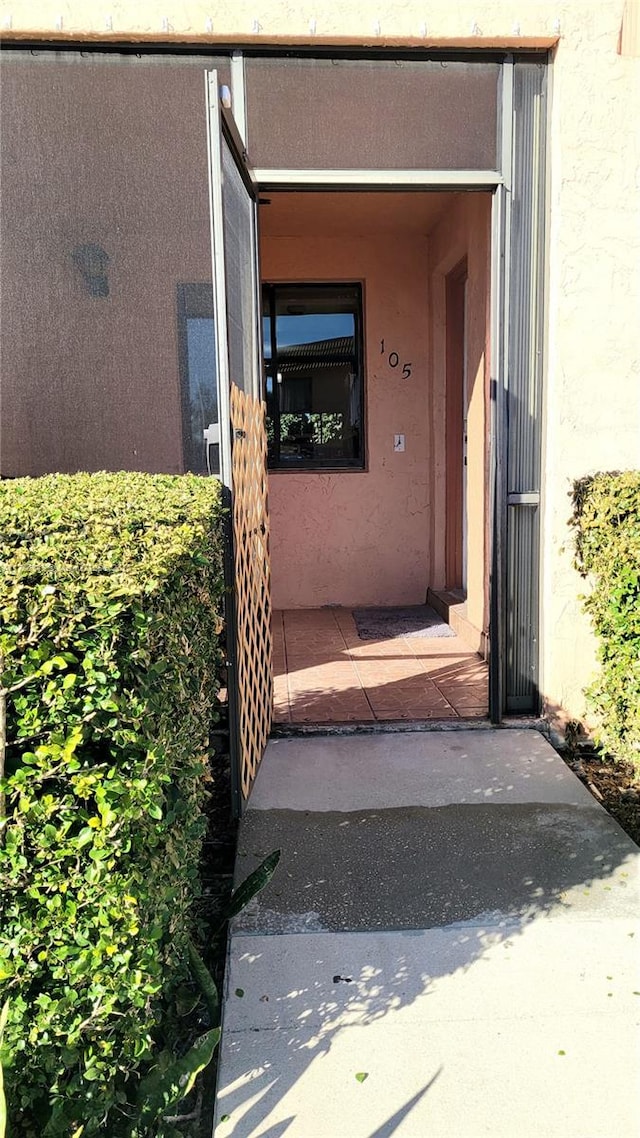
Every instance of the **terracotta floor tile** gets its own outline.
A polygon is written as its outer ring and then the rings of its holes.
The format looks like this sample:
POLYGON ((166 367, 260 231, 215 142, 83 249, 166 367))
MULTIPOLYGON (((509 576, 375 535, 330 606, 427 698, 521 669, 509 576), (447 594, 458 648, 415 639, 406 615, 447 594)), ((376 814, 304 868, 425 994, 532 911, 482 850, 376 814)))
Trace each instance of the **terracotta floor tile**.
POLYGON ((344 711, 330 707, 302 715, 292 715, 291 724, 317 724, 328 725, 340 723, 347 723, 374 722, 375 718, 369 708, 356 711, 344 711))
POLYGON ((344 609, 278 611, 273 613, 276 719, 281 722, 339 722, 393 719, 449 718, 458 714, 471 717, 487 714, 487 666, 457 638, 400 638, 392 640, 364 641, 359 639, 351 610, 344 609))
POLYGON ((424 690, 428 682, 428 678, 423 674, 416 674, 412 672, 389 671, 378 669, 374 669, 363 671, 357 668, 357 675, 362 686, 366 690, 384 687, 392 688, 401 685, 410 686, 416 690, 424 690))
POLYGON ((449 662, 445 661, 441 662, 441 667, 442 673, 449 676, 453 679, 465 679, 471 677, 485 677, 487 674, 487 664, 476 658, 462 658, 464 659, 454 660, 449 662))
POLYGON ((377 641, 365 641, 359 640, 358 644, 366 650, 369 649, 373 655, 379 658, 395 657, 402 658, 414 656, 414 649, 408 642, 400 638, 377 641))
POLYGON ((316 632, 320 633, 331 632, 335 632, 338 627, 334 618, 329 616, 314 620, 310 620, 291 618, 287 615, 283 622, 285 634, 307 632, 316 632))
POLYGON ((338 666, 353 670, 353 666, 349 658, 337 652, 319 653, 305 655, 295 652, 287 655, 287 666, 290 674, 303 673, 311 670, 328 669, 338 666))
POLYGON ((488 684, 486 678, 482 677, 467 680, 459 679, 441 678, 431 676, 430 679, 442 690, 450 691, 463 697, 467 697, 471 694, 478 694, 481 698, 486 698, 488 691, 488 684))
POLYGON ((342 652, 338 649, 317 650, 305 653, 296 648, 290 648, 287 653, 286 659, 290 671, 303 671, 307 668, 325 667, 334 664, 342 664, 346 666, 352 666, 352 662, 347 654, 342 652))
POLYGON ((354 692, 346 699, 343 693, 332 694, 327 692, 317 693, 298 693, 292 692, 290 696, 290 706, 292 714, 301 711, 306 711, 320 707, 330 707, 348 709, 355 709, 366 706, 366 699, 363 692, 354 692))
POLYGON ((455 709, 448 707, 435 711, 431 710, 409 709, 401 709, 395 708, 376 711, 375 716, 376 720, 380 721, 391 720, 414 720, 418 721, 426 719, 457 718, 455 709))
POLYGON ((468 711, 473 711, 479 707, 482 707, 488 713, 488 701, 486 700, 477 699, 474 701, 468 701, 457 699, 454 697, 448 697, 447 702, 456 709, 457 712, 461 715, 466 715, 468 711))
POLYGON ((339 636, 333 637, 326 636, 318 637, 288 637, 286 641, 286 655, 303 655, 308 656, 319 653, 343 652, 346 654, 348 650, 344 642, 339 636))
POLYGON ((437 677, 432 677, 436 684, 442 691, 465 698, 472 696, 477 696, 476 702, 480 702, 488 698, 488 686, 486 682, 476 680, 465 683, 442 680, 437 677))
POLYGON ((287 651, 293 648, 303 651, 308 651, 316 648, 331 649, 346 648, 344 639, 340 631, 335 629, 322 631, 314 630, 303 632, 298 631, 286 634, 285 639, 287 651))
POLYGON ((460 656, 459 652, 454 655, 449 656, 425 654, 423 655, 419 654, 415 657, 425 671, 431 673, 438 672, 446 674, 466 665, 468 661, 468 657, 460 656))
POLYGON ((417 662, 413 656, 407 652, 392 650, 388 647, 383 651, 376 651, 370 646, 359 646, 355 648, 347 645, 350 657, 356 662, 368 663, 373 664, 378 663, 385 666, 390 666, 394 663, 404 664, 408 661, 412 661, 417 662))
POLYGON ((488 669, 487 665, 478 666, 475 662, 473 664, 459 665, 439 669, 438 674, 441 680, 446 680, 452 683, 461 685, 473 682, 488 682, 488 669))
POLYGON ((349 610, 336 610, 334 617, 337 625, 341 630, 357 637, 357 627, 354 618, 349 610))
POLYGON ((290 707, 292 721, 323 721, 330 722, 334 716, 336 720, 356 720, 361 717, 367 720, 373 719, 373 713, 363 695, 361 699, 339 700, 324 697, 320 699, 300 700, 292 699, 290 707))
POLYGON ((432 692, 424 686, 410 683, 367 685, 365 689, 367 697, 373 706, 391 706, 413 702, 423 704, 430 702, 441 703, 448 698, 434 688, 432 692))
POLYGON ((447 711, 455 706, 443 698, 425 698, 417 694, 410 694, 404 697, 400 694, 394 697, 385 692, 377 697, 375 693, 368 692, 367 697, 373 710, 377 713, 392 709, 401 710, 409 710, 416 713, 436 712, 440 710, 447 711))
POLYGON ((287 665, 290 674, 303 674, 308 671, 321 669, 325 672, 329 669, 338 667, 343 670, 354 671, 353 665, 348 656, 335 652, 309 654, 305 656, 297 652, 289 653, 287 657, 287 665))
MULTIPOLYGON (((320 658, 303 663, 294 660, 288 662, 288 673, 297 686, 305 686, 311 682, 315 687, 316 681, 325 682, 335 667, 335 661, 320 658)), ((351 677, 354 684, 359 687, 356 675, 347 665, 344 672, 351 677)))

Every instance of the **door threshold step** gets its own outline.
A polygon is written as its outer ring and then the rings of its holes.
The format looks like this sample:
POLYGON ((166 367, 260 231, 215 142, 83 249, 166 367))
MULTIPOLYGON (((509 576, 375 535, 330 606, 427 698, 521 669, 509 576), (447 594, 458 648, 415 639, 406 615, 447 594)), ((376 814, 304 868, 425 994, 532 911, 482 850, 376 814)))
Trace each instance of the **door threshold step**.
POLYGON ((316 724, 277 724, 272 727, 270 737, 274 739, 310 736, 341 736, 375 734, 393 734, 413 732, 420 732, 474 730, 481 731, 507 729, 531 730, 540 732, 548 737, 550 731, 548 720, 537 717, 510 716, 504 718, 500 724, 492 724, 488 718, 449 718, 421 720, 409 720, 365 721, 360 723, 316 724))
POLYGON ((479 629, 469 621, 467 614, 467 601, 466 594, 461 590, 433 590, 429 587, 426 601, 454 631, 469 648, 479 654, 487 662, 489 658, 489 639, 487 633, 479 629))

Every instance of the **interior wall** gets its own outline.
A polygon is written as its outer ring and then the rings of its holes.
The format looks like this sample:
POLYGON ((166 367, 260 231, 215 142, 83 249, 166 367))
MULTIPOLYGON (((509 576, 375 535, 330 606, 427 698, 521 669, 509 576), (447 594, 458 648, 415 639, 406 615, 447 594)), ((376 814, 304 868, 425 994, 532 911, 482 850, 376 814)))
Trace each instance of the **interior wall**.
POLYGON ((264 281, 363 281, 364 288, 366 471, 314 472, 271 471, 269 480, 273 601, 276 608, 316 607, 324 605, 395 605, 424 603, 429 580, 431 519, 430 514, 428 368, 428 247, 426 237, 384 232, 375 237, 314 236, 262 236, 261 269, 264 281), (394 434, 405 434, 405 453, 394 453, 394 434), (391 368, 387 357, 392 350, 399 354, 400 366, 391 368), (411 363, 411 378, 402 379, 402 363, 411 363))
POLYGON ((446 415, 446 323, 445 282, 447 274, 466 256, 467 262, 466 313, 466 354, 468 401, 467 427, 467 619, 479 632, 488 633, 489 596, 488 533, 488 425, 490 254, 491 194, 467 192, 455 195, 450 206, 429 234, 428 266, 431 337, 429 360, 429 382, 432 399, 430 450, 433 474, 433 492, 431 516, 430 565, 431 588, 440 589, 445 587, 446 469, 445 431, 446 415))

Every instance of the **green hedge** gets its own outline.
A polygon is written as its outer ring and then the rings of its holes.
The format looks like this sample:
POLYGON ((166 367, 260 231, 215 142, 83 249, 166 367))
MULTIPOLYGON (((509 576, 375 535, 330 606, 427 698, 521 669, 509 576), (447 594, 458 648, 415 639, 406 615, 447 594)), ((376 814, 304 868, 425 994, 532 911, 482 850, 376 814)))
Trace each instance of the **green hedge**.
POLYGON ((640 472, 629 471, 621 473, 601 473, 575 482, 573 490, 576 562, 578 570, 591 581, 592 590, 584 602, 599 640, 600 675, 587 694, 598 721, 597 740, 602 747, 616 757, 628 759, 640 769, 640 472))
POLYGON ((166 1027, 174 997, 187 972, 189 911, 198 889, 198 864, 204 829, 208 739, 217 704, 223 583, 220 492, 215 480, 122 473, 47 477, 0 482, 0 523, 3 543, 0 576, 0 649, 7 716, 6 821, 0 854, 3 892, 0 937, 0 974, 10 1010, 2 1049, 12 1134, 135 1134, 133 1106, 139 1078, 166 1044, 166 1027))

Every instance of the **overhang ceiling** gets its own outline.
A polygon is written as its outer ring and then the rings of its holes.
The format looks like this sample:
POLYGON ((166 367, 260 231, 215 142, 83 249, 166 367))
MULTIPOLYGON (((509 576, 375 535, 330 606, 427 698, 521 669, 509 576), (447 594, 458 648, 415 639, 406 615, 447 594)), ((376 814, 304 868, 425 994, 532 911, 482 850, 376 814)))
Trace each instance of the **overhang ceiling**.
POLYGON ((427 235, 459 194, 451 192, 314 192, 308 192, 265 192, 260 199, 269 203, 260 206, 260 229, 263 237, 295 237, 312 235, 323 237, 356 237, 387 233, 427 235))

